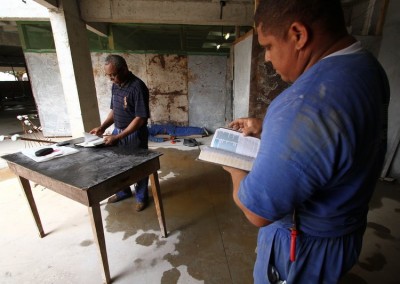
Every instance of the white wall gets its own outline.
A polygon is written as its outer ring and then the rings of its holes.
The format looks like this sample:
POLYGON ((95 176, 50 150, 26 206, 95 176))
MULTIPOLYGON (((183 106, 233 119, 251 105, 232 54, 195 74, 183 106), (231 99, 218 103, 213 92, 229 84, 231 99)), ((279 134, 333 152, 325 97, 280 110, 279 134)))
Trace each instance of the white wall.
POLYGON ((226 111, 226 106, 231 104, 226 100, 230 100, 230 96, 228 96, 226 88, 227 57, 223 56, 206 56, 190 55, 188 58, 188 68, 189 72, 188 85, 189 107, 189 126, 205 127, 213 132, 219 127, 225 127, 227 122, 226 111))
POLYGON ((233 119, 244 117, 248 117, 249 113, 249 105, 250 85, 251 63, 253 35, 250 32, 246 37, 246 38, 234 45, 234 74, 233 97, 233 119))
POLYGON ((44 136, 48 137, 61 136, 71 136, 71 130, 69 118, 66 105, 56 53, 25 53, 25 58, 29 73, 32 90, 38 108, 38 112, 44 136))

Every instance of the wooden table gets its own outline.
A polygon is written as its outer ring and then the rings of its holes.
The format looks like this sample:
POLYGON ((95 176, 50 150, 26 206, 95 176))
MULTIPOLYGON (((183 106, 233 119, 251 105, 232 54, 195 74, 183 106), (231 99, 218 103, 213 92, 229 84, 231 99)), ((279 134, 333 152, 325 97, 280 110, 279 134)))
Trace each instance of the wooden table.
MULTIPOLYGON (((9 167, 18 177, 24 191, 38 229, 40 237, 44 237, 45 235, 32 193, 29 181, 34 182, 82 204, 88 207, 94 236, 100 255, 104 281, 107 283, 111 282, 100 206, 100 202, 114 194, 122 188, 130 185, 145 177, 150 175, 151 188, 162 236, 166 238, 167 234, 157 171, 160 167, 159 157, 163 154, 154 151, 146 150, 138 150, 134 151, 119 147, 85 148, 79 147, 79 152, 74 154, 39 163, 34 161, 21 153, 16 153, 2 156, 7 162, 9 167)), ((70 140, 70 147, 77 147, 73 145, 84 140, 81 139, 70 140)))

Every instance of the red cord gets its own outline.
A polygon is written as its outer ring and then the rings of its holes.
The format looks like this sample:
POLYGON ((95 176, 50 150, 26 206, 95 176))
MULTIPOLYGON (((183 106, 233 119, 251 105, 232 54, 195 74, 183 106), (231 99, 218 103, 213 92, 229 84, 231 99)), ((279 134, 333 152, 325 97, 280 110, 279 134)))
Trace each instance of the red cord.
POLYGON ((298 231, 294 228, 292 228, 291 231, 291 236, 290 253, 290 261, 293 262, 295 261, 296 255, 296 240, 298 233, 298 231))

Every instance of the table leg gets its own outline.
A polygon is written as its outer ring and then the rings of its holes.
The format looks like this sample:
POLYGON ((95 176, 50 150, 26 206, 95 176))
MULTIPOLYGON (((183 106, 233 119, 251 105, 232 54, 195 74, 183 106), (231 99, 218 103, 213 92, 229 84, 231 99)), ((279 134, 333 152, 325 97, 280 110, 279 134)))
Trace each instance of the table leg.
POLYGON ((38 212, 32 192, 29 180, 19 176, 18 178, 23 189, 28 203, 30 207, 32 215, 36 224, 38 231, 40 237, 43 238, 45 235, 38 212))
POLYGON ((100 257, 101 263, 103 270, 103 278, 106 284, 111 283, 109 266, 108 262, 104 232, 102 221, 101 213, 100 204, 96 204, 91 207, 88 207, 89 215, 91 219, 92 228, 95 240, 97 244, 100 257))
POLYGON ((160 227, 162 234, 163 237, 167 237, 167 232, 165 222, 164 212, 163 207, 160 189, 159 181, 157 172, 152 173, 150 176, 152 192, 153 197, 156 209, 160 227))

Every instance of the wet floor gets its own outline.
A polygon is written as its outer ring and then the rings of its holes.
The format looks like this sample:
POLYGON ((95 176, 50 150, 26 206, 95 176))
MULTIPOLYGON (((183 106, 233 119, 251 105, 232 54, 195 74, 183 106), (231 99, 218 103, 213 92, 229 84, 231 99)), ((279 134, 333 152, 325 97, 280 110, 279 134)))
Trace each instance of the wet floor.
MULTIPOLYGON (((196 161, 199 151, 197 147, 191 148, 163 143, 152 148, 163 153, 161 157, 160 183, 168 234, 167 238, 162 238, 153 201, 147 209, 139 213, 135 211, 133 198, 114 204, 102 204, 101 209, 111 276, 114 283, 230 283, 241 284, 252 283, 252 270, 255 259, 257 229, 249 224, 232 200, 230 177, 218 166, 196 161)), ((32 184, 34 196, 46 235, 42 240, 38 234, 25 199, 15 176, 3 167, 0 171, 0 283, 102 283, 101 271, 97 249, 93 239, 87 208, 38 185, 32 184)), ((400 263, 397 258, 400 252, 400 184, 380 181, 370 206, 368 225, 359 262, 343 279, 342 284, 387 283, 400 283, 400 263)))
MULTIPOLYGON (((156 150, 163 153, 159 175, 168 234, 168 238, 162 238, 153 202, 144 212, 135 212, 133 198, 114 204, 102 204, 103 221, 112 278, 116 283, 251 283, 252 268, 255 258, 255 248, 257 229, 250 225, 232 201, 229 175, 220 167, 196 161, 199 149, 186 151, 170 148, 161 148, 156 150)), ((0 260, 0 283, 23 283, 33 277, 36 283, 53 283, 45 281, 60 278, 58 283, 100 283, 101 277, 96 248, 91 235, 88 215, 85 207, 58 195, 49 190, 38 185, 33 190, 39 212, 47 236, 41 240, 35 235, 35 228, 16 179, 6 168, 0 171, 1 179, 1 216, 10 216, 1 220, 1 226, 7 229, 8 237, 0 240, 3 255, 9 256, 0 260), (91 258, 81 263, 83 254, 91 258), (90 262, 90 271, 85 269, 90 262), (65 257, 68 261, 62 262, 65 257)))

